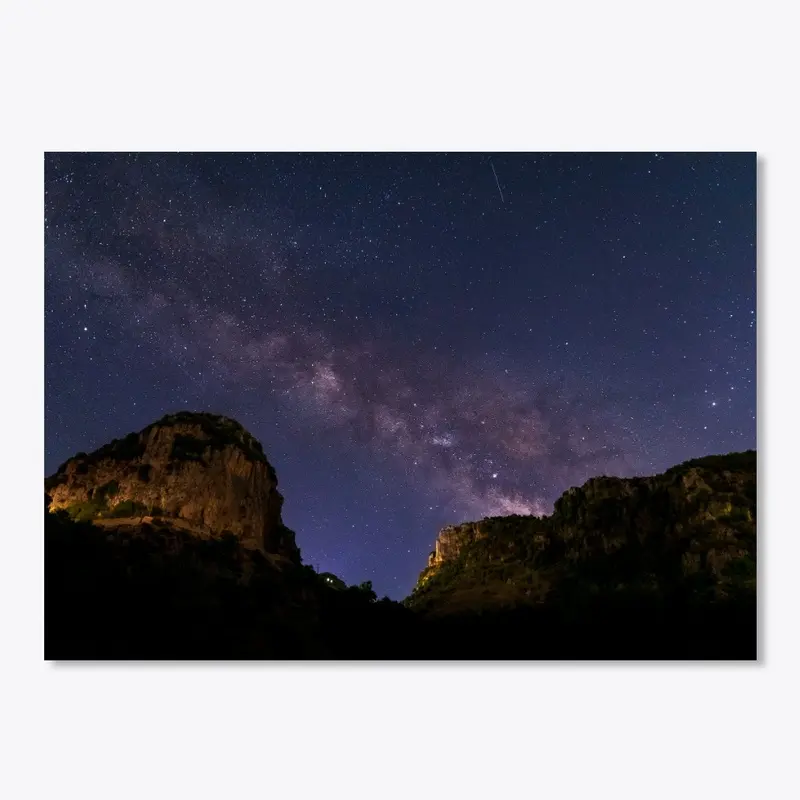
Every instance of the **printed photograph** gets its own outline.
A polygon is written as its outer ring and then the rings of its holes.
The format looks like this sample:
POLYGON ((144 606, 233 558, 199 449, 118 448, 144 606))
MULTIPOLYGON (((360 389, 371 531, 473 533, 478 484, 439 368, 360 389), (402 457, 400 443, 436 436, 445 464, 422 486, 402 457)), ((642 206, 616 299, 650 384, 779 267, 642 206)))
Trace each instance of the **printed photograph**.
POLYGON ((754 661, 758 658, 757 548, 757 153, 748 152, 200 152, 44 153, 45 409, 44 659, 56 661, 754 661))

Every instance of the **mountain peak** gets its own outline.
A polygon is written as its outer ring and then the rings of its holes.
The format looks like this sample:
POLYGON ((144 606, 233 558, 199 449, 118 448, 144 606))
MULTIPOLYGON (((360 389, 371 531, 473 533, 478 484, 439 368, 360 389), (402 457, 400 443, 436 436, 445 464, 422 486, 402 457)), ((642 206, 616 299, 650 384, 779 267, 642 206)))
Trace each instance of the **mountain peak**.
POLYGON ((246 546, 300 560, 293 533, 284 526, 281 517, 282 497, 277 490, 277 476, 260 443, 237 421, 224 416, 201 412, 180 411, 160 418, 140 431, 112 441, 89 454, 79 453, 60 466, 55 474, 46 479, 45 488, 51 498, 50 510, 66 510, 73 518, 90 521, 103 526, 120 526, 155 517, 200 536, 211 537, 232 533, 246 546))

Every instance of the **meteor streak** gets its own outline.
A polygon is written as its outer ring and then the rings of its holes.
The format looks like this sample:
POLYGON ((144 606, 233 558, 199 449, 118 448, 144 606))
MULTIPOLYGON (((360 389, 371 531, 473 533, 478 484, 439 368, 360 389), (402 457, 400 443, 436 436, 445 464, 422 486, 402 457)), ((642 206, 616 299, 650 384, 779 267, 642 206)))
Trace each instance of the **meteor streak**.
POLYGON ((490 165, 492 169, 503 204, 504 202, 504 197, 502 191, 496 171, 492 162, 490 160, 490 165))

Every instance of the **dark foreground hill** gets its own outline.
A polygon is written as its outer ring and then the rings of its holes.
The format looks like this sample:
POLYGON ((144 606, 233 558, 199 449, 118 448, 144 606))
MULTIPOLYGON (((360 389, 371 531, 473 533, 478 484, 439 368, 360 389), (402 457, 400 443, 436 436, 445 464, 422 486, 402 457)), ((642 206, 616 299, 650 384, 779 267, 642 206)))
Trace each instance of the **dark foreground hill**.
POLYGON ((756 461, 754 452, 696 460, 649 479, 598 478, 561 496, 551 517, 497 517, 444 529, 412 595, 403 604, 377 599, 369 584, 348 588, 338 579, 303 565, 292 534, 281 522, 277 479, 259 444, 235 422, 205 414, 172 416, 93 454, 72 458, 45 484, 59 499, 45 498, 45 658, 54 659, 748 659, 756 658, 756 461))
POLYGON ((342 588, 309 568, 241 545, 235 537, 199 538, 162 520, 110 528, 70 520, 65 511, 45 514, 45 658, 49 660, 98 659, 327 659, 400 657, 395 645, 414 613, 387 599, 379 602, 369 585, 342 588))

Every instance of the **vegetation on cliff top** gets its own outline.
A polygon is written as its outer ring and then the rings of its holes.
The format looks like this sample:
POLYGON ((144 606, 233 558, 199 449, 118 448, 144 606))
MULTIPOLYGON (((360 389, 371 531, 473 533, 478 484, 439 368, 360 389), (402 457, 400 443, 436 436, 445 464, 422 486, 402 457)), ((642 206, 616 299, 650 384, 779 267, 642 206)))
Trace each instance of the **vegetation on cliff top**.
MULTIPOLYGON (((201 435, 185 434, 176 434, 170 456, 172 461, 202 461, 206 450, 220 450, 230 446, 239 448, 249 460, 266 464, 272 481, 277 482, 277 476, 273 467, 269 463, 260 442, 239 423, 231 418, 204 412, 184 411, 166 415, 137 432, 132 432, 121 438, 115 439, 90 453, 80 452, 59 466, 54 474, 45 480, 45 490, 51 489, 62 481, 68 464, 78 462, 77 470, 87 474, 90 467, 104 460, 121 461, 134 461, 145 454, 147 436, 153 428, 186 425, 199 427, 201 435)), ((141 479, 148 480, 145 474, 141 479)))
MULTIPOLYGON (((207 448, 214 450, 230 446, 235 446, 242 450, 249 459, 268 464, 261 443, 254 437, 237 421, 227 417, 208 413, 178 412, 163 417, 144 430, 146 431, 155 426, 167 426, 183 424, 200 426, 202 433, 202 438, 181 435, 176 436, 172 456, 177 459, 193 460, 202 457, 202 452, 207 448)), ((277 479, 270 465, 273 480, 277 479)))

